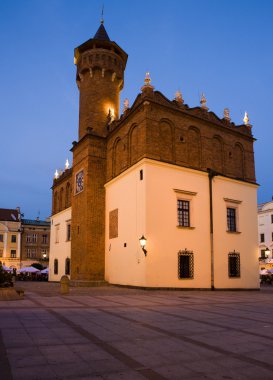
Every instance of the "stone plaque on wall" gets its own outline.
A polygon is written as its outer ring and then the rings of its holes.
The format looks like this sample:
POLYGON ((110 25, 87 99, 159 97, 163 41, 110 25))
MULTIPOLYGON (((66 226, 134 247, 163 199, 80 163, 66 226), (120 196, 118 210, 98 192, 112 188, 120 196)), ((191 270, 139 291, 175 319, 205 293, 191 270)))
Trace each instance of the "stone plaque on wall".
POLYGON ((118 237, 118 209, 115 209, 109 212, 109 239, 112 239, 118 237))

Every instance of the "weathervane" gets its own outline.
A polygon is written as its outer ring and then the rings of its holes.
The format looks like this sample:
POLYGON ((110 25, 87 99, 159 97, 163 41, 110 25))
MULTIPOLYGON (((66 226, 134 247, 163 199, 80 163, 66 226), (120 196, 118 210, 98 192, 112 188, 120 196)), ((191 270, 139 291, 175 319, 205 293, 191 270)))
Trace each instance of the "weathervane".
POLYGON ((104 24, 104 4, 102 4, 101 18, 101 24, 104 24))

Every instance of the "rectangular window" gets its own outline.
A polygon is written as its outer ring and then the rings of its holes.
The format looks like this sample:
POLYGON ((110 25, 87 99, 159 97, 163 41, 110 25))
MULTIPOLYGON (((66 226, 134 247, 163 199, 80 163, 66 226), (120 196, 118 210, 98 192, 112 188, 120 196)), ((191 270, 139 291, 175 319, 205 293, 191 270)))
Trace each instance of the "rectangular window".
POLYGON ((12 243, 16 243, 16 235, 11 235, 11 241, 12 243))
POLYGON ((31 234, 27 234, 26 237, 26 241, 27 243, 31 243, 32 241, 32 235, 31 234))
POLYGON ((0 242, 3 242, 4 238, 3 240, 4 237, 3 234, 0 234, 0 242))
POLYGON ((265 240, 265 238, 264 233, 261 233, 260 236, 260 241, 262 244, 265 240))
POLYGON ((236 209, 234 208, 227 207, 227 225, 228 231, 232 232, 236 232, 236 209))
POLYGON ((194 275, 194 267, 193 252, 185 250, 183 251, 179 251, 178 256, 178 278, 181 279, 193 279, 194 275))
POLYGON ((27 255, 26 253, 27 258, 31 258, 31 249, 29 248, 27 248, 27 255))
POLYGON ((178 220, 178 226, 186 227, 190 227, 190 202, 185 200, 177 200, 177 204, 178 220))
POLYGON ((273 214, 271 214, 271 223, 273 223, 273 214))
POLYGON ((240 277, 240 254, 238 253, 229 253, 228 256, 228 274, 230 278, 236 278, 240 277))
POLYGON ((140 180, 143 180, 143 170, 141 168, 140 173, 140 180))
POLYGON ((271 239, 273 242, 273 231, 272 233, 271 239))
POLYGON ((32 250, 31 256, 32 258, 36 258, 36 250, 34 247, 32 250))
POLYGON ((16 250, 11 250, 11 258, 16 258, 16 250))
POLYGON ((43 244, 47 244, 48 242, 48 235, 47 234, 43 234, 42 237, 42 242, 43 244))
POLYGON ((71 239, 71 225, 69 222, 67 225, 67 241, 70 241, 71 239))
POLYGON ((32 234, 32 241, 33 243, 37 243, 37 234, 32 234))
POLYGON ((60 226, 58 225, 56 225, 55 228, 55 243, 59 243, 59 230, 60 226))
POLYGON ((266 257, 265 253, 265 249, 262 249, 261 252, 261 258, 265 259, 266 257))

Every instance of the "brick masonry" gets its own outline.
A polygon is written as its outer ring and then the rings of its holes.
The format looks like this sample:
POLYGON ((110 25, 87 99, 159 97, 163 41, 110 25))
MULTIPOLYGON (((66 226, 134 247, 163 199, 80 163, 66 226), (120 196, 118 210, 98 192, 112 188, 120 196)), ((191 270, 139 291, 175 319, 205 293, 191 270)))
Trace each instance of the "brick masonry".
MULTIPOLYGON (((176 101, 170 101, 150 86, 144 86, 132 106, 119 119, 119 93, 123 86, 123 77, 127 59, 127 55, 115 42, 92 39, 75 49, 77 69, 76 79, 80 94, 79 123, 79 141, 73 144, 73 167, 61 175, 53 184, 52 214, 72 205, 71 246, 71 279, 76 282, 100 281, 104 280, 105 223, 105 183, 114 178, 144 157, 194 169, 204 171, 210 168, 225 176, 255 183, 253 140, 250 126, 241 125, 237 126, 227 120, 218 118, 214 113, 198 107, 191 108, 176 101), (78 193, 75 190, 75 176, 81 169, 84 174, 84 190, 78 193), (116 120, 112 121, 109 112, 111 106, 116 120)), ((114 226, 109 233, 114 232, 114 226)))

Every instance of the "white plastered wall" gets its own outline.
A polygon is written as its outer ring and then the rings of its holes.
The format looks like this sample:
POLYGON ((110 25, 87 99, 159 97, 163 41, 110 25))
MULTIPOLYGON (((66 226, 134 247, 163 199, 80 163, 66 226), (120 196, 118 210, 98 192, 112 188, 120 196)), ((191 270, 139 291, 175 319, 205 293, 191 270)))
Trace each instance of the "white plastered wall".
MULTIPOLYGON (((208 173, 146 159, 139 162, 106 185, 106 250, 105 254, 106 270, 106 281, 115 284, 154 287, 189 288, 211 289, 211 276, 210 212, 209 205, 209 184, 208 173), (194 253, 194 279, 179 279, 178 272, 178 251, 186 249, 194 253), (178 228, 177 211, 177 199, 190 200, 191 228, 178 228), (117 208, 119 217, 118 237, 114 239, 109 239, 109 212, 117 208), (147 256, 145 257, 139 245, 139 238, 143 233, 147 239, 147 256), (143 170, 143 181, 140 180, 139 170, 143 170)), ((214 239, 214 264, 215 268, 214 283, 215 288, 258 288, 257 249, 256 192, 256 186, 233 180, 229 180, 222 177, 214 177, 213 182, 214 239), (242 234, 228 234, 227 229, 226 203, 225 198, 243 201, 239 205, 239 224, 242 234), (241 266, 241 278, 232 279, 228 277, 228 253, 234 250, 240 252, 241 266)))
POLYGON ((51 217, 50 247, 49 264, 49 281, 60 281, 61 277, 65 274, 65 259, 71 257, 71 241, 67 240, 67 225, 71 220, 71 207, 70 207, 56 214, 51 217), (58 261, 58 274, 54 274, 54 261, 56 258, 58 261), (58 242, 56 242, 56 226, 59 226, 58 236, 59 236, 58 242))
POLYGON ((215 288, 237 288, 254 289, 259 288, 258 252, 257 239, 258 230, 257 223, 257 186, 250 184, 221 177, 214 177, 212 186, 213 190, 214 237, 215 277, 215 288), (228 273, 228 254, 234 252, 240 253, 240 270, 241 274, 239 278, 229 278, 228 273), (231 207, 236 209, 236 215, 237 233, 231 233, 227 232, 227 207, 231 207))

